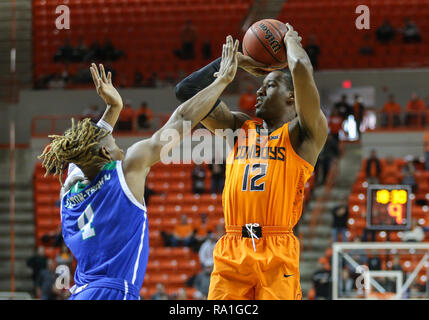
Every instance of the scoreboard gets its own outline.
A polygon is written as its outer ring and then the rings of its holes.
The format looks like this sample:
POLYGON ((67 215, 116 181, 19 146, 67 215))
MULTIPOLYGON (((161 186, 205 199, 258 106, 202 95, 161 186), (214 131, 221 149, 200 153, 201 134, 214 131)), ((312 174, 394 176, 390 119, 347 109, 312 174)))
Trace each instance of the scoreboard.
POLYGON ((411 187, 407 185, 369 185, 367 191, 367 229, 372 230, 409 230, 411 227, 411 202, 410 198, 411 192, 411 187))

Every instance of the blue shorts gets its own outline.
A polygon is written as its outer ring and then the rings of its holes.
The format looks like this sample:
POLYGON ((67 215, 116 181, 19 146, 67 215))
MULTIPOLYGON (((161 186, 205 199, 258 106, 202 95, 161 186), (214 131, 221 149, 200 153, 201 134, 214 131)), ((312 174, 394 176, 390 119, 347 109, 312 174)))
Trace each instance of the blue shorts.
POLYGON ((68 300, 139 300, 139 288, 125 280, 112 278, 103 278, 98 280, 93 281, 85 285, 78 287, 73 287, 71 290, 72 294, 68 300))

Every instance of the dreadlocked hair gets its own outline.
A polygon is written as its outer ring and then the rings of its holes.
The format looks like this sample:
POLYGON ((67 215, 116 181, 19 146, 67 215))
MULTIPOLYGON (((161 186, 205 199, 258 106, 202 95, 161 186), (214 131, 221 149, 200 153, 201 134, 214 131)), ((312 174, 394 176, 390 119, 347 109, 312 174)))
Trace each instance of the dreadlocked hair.
POLYGON ((62 176, 69 163, 73 163, 81 168, 105 161, 105 159, 99 156, 97 147, 101 139, 110 133, 106 130, 100 128, 88 118, 83 119, 76 124, 72 117, 72 126, 65 131, 64 135, 48 135, 52 140, 44 149, 42 154, 37 158, 42 159, 42 166, 46 169, 45 178, 50 172, 54 175, 59 175, 59 181, 63 187, 62 176))

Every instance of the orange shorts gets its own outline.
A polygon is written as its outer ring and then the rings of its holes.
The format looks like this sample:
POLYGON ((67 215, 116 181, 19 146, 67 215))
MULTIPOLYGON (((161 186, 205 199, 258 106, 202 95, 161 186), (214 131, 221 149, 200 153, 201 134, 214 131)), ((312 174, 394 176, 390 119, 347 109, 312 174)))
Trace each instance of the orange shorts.
POLYGON ((211 277, 208 299, 213 300, 302 300, 302 295, 299 276, 299 241, 291 231, 284 227, 262 227, 262 235, 259 239, 242 237, 242 226, 226 226, 227 233, 217 242, 214 251, 214 267, 211 277))

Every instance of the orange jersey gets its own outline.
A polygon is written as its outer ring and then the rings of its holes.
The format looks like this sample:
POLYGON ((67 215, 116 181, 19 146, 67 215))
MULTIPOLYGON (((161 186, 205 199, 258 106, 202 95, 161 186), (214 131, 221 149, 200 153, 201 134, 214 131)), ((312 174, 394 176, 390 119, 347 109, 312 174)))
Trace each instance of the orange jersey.
POLYGON ((313 172, 313 166, 297 155, 292 146, 290 141, 287 123, 267 136, 259 122, 248 120, 244 124, 233 149, 228 156, 227 160, 225 185, 222 197, 226 226, 242 226, 248 223, 257 223, 261 226, 282 226, 292 229, 298 221, 301 215, 305 184, 313 172))

